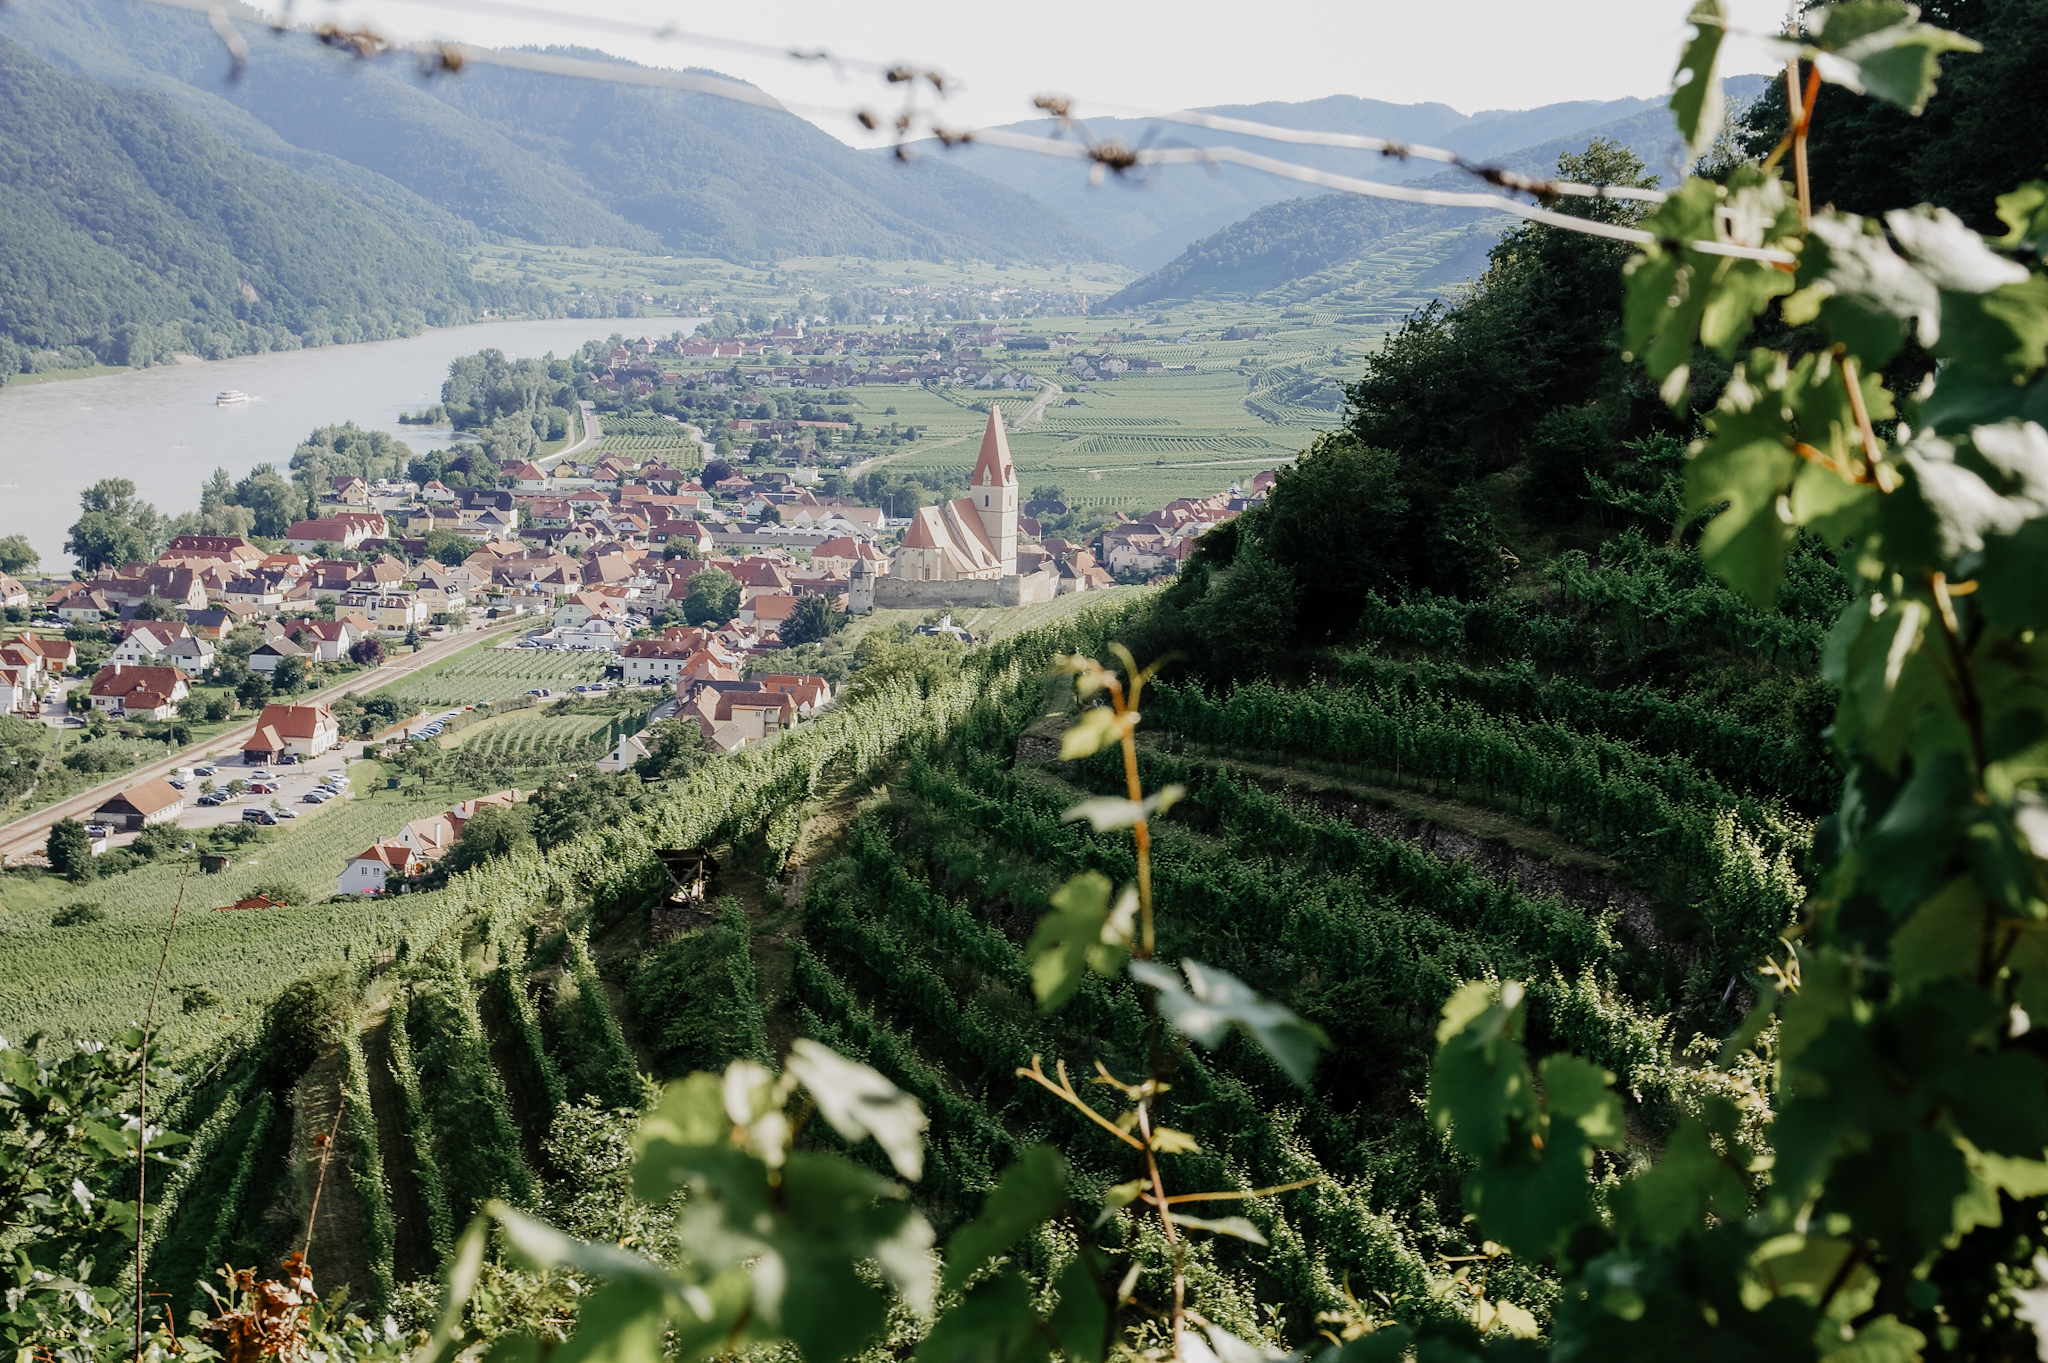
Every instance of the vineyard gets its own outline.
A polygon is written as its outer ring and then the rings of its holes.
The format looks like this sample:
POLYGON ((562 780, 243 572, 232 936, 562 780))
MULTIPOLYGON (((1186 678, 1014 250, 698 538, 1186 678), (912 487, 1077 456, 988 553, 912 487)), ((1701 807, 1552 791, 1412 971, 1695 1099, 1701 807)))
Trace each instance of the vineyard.
POLYGON ((689 431, 679 423, 660 416, 648 415, 606 415, 601 422, 601 435, 597 448, 598 457, 618 455, 638 463, 657 462, 684 472, 695 472, 704 462, 703 448, 689 431))
POLYGON ((417 712, 508 699, 535 689, 561 690, 596 680, 603 672, 610 655, 595 653, 493 646, 479 645, 400 680, 378 693, 396 697, 417 712))

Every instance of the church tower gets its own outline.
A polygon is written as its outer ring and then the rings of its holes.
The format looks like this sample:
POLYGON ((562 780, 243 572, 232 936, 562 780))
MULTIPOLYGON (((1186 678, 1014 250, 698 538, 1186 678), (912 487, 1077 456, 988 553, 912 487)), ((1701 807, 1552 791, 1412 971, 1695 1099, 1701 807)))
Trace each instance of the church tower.
POLYGON ((988 542, 1002 566, 1003 576, 1017 576, 1017 543, 1019 508, 1017 474, 1008 449, 1001 407, 992 404, 976 467, 971 477, 970 496, 988 542))

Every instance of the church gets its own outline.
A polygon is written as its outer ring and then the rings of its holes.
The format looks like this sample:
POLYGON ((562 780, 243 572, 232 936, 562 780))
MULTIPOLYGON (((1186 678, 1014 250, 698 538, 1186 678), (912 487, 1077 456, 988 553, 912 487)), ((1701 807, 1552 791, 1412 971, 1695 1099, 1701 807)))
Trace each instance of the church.
POLYGON ((884 577, 872 578, 857 571, 849 608, 923 608, 950 605, 1016 605, 1048 600, 1058 591, 1058 574, 1043 566, 1020 575, 1018 544, 1019 488, 1000 407, 992 404, 967 496, 917 510, 906 530, 884 577))

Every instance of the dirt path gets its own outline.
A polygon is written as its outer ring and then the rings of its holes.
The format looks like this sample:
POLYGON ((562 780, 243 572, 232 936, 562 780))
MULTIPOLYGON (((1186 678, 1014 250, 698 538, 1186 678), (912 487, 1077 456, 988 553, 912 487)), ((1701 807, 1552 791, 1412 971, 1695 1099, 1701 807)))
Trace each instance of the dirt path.
POLYGON ((309 1210, 313 1213, 308 1261, 321 1296, 331 1301, 345 1284, 351 1301, 362 1302, 374 1296, 375 1286, 369 1255, 367 1218, 349 1169, 356 1150, 345 1123, 335 1126, 341 1105, 344 1059, 338 1046, 328 1051, 302 1078, 295 1095, 292 1139, 293 1173, 285 1191, 301 1228, 291 1248, 305 1247, 305 1219, 309 1210), (323 1185, 321 1181, 321 1151, 314 1138, 332 1131, 336 1134, 323 1185), (317 1208, 311 1205, 318 1188, 317 1208))

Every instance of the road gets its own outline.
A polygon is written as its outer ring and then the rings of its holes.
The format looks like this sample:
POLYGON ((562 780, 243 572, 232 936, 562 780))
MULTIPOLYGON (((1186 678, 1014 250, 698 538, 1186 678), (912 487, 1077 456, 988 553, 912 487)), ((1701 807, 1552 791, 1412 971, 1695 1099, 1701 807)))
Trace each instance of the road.
POLYGON ((1040 395, 1016 420, 1013 425, 1021 425, 1027 422, 1042 421, 1046 407, 1052 399, 1065 391, 1061 386, 1040 377, 1042 388, 1040 395))
MULTIPOLYGON (((255 732, 253 720, 152 764, 131 771, 80 794, 0 827, 0 860, 10 861, 43 848, 50 828, 62 819, 88 817, 120 790, 172 772, 178 767, 205 760, 207 754, 218 752, 239 755, 241 746, 255 732)), ((378 688, 405 677, 474 644, 494 630, 501 630, 526 617, 509 617, 474 631, 465 629, 444 640, 429 644, 400 662, 349 677, 342 682, 297 699, 299 704, 378 688)))
POLYGON ((602 436, 601 423, 595 412, 594 405, 589 402, 580 402, 580 406, 584 433, 578 441, 562 450, 534 461, 539 466, 543 467, 595 447, 602 436))

